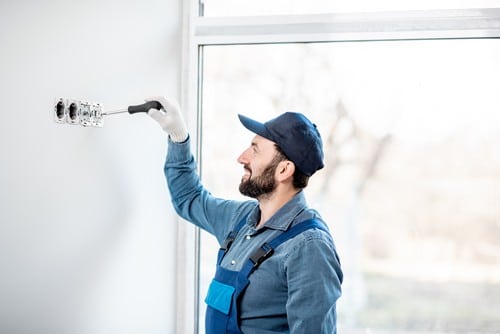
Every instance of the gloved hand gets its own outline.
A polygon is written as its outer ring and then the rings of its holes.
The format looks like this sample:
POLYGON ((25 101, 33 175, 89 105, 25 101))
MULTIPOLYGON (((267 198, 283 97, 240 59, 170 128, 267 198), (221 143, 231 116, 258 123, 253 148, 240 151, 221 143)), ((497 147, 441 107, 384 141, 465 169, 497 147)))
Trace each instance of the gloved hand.
POLYGON ((180 111, 180 107, 177 101, 173 99, 168 99, 164 97, 153 97, 145 99, 147 102, 152 101, 157 101, 163 106, 163 110, 151 109, 148 111, 148 115, 158 122, 162 129, 169 135, 171 140, 178 143, 183 142, 188 138, 188 133, 186 125, 180 111))

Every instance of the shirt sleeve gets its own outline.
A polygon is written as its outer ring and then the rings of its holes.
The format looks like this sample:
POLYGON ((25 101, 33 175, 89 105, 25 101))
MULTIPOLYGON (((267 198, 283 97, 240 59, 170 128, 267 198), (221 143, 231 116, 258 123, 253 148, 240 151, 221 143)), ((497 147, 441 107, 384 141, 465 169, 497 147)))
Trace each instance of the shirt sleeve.
POLYGON ((314 230, 312 233, 306 232, 308 234, 292 250, 285 260, 285 272, 287 277, 288 291, 288 298, 286 307, 290 333, 336 333, 336 303, 341 294, 341 284, 343 277, 335 247, 330 236, 326 237, 326 233, 314 230))
POLYGON ((207 190, 203 186, 198 175, 195 161, 190 149, 190 139, 188 138, 185 142, 179 143, 174 143, 169 139, 167 156, 164 168, 164 171, 170 193, 173 206, 177 213, 183 218, 193 223, 199 227, 216 236, 219 242, 222 243, 227 235, 238 222, 246 216, 251 209, 252 205, 250 201, 244 202, 220 199, 215 197, 207 190))

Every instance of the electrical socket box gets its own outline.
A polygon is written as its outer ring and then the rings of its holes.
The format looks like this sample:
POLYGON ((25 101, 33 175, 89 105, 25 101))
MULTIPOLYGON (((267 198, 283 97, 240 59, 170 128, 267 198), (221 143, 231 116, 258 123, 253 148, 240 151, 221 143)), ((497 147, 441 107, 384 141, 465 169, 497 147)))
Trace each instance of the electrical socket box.
POLYGON ((56 98, 54 103, 53 118, 56 123, 77 125, 99 127, 103 127, 103 118, 102 105, 99 103, 93 103, 72 99, 60 98, 56 98))

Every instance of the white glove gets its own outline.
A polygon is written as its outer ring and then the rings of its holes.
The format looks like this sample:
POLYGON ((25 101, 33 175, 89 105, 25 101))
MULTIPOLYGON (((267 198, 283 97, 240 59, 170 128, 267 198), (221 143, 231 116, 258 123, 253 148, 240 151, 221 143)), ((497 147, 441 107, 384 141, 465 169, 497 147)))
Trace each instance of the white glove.
POLYGON ((158 101, 162 106, 164 110, 150 109, 147 114, 152 117, 170 137, 173 142, 184 142, 188 137, 188 133, 187 128, 181 113, 179 104, 176 100, 163 97, 153 97, 145 99, 145 101, 158 101))

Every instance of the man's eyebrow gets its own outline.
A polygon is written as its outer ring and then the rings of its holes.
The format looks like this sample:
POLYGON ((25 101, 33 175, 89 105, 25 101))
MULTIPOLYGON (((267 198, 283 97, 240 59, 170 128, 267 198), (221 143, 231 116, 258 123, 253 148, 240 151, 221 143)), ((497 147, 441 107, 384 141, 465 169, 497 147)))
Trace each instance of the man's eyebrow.
POLYGON ((253 142, 252 140, 251 145, 254 149, 259 150, 259 146, 254 140, 253 142))

